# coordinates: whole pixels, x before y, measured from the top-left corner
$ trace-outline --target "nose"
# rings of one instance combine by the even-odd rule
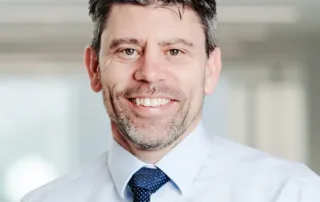
[[[142,60],[141,64],[136,70],[134,74],[134,76],[135,80],[146,83],[155,83],[161,81],[165,79],[165,70],[163,65],[161,65],[161,56],[157,51],[148,49],[150,50],[145,50]]]

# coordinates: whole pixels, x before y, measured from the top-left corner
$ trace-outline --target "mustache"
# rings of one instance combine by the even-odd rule
[[[185,97],[183,92],[178,88],[169,86],[165,84],[140,84],[138,85],[134,85],[127,88],[120,92],[116,93],[116,97],[124,97],[129,98],[141,95],[148,95],[150,96],[158,94],[179,100],[184,98]]]

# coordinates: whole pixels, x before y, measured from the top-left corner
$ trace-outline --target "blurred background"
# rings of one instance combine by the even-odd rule
[[[82,59],[84,47],[91,41],[92,29],[87,9],[87,0],[0,0],[0,202],[18,202],[22,195],[39,186],[93,158],[107,150],[110,137],[109,120],[103,107],[101,95],[91,92]],[[219,20],[219,42],[223,55],[223,70],[221,79],[214,95],[206,98],[204,110],[204,123],[210,135],[224,136],[233,140],[268,152],[284,158],[305,163],[316,172],[320,174],[320,70],[319,66],[320,50],[320,0],[219,0],[218,4]]]

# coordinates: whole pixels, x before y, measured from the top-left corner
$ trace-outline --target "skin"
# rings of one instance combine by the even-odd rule
[[[91,88],[96,92],[102,91],[105,106],[111,120],[112,135],[121,146],[146,163],[156,163],[177,144],[183,140],[196,126],[200,120],[204,96],[213,92],[219,77],[221,66],[220,50],[216,48],[208,58],[205,48],[205,35],[196,13],[187,7],[180,20],[177,7],[173,6],[164,7],[156,6],[147,7],[130,5],[113,5],[106,28],[102,34],[100,51],[97,55],[91,46],[87,46],[85,50],[84,59],[91,82]],[[137,98],[167,98],[170,102],[162,106],[152,107],[139,106],[133,101]]]

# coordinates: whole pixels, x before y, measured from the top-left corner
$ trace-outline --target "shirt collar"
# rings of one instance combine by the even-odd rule
[[[123,198],[125,197],[125,193],[126,187],[133,174],[139,170],[141,168],[147,165],[147,164],[143,162],[136,157],[121,146],[112,138],[111,144],[108,155],[108,166],[117,191],[119,195]]]
[[[182,141],[177,145],[166,155],[157,163],[156,162],[156,167],[160,168],[164,172],[165,172],[170,179],[176,184],[180,191],[182,195],[185,195],[190,189],[198,173],[202,167],[211,150],[207,146],[207,137],[203,126],[201,121],[196,128]]]
[[[206,134],[201,121],[196,128],[183,140],[178,144],[158,162],[154,165],[161,169],[172,181],[179,189],[182,195],[186,194],[191,187],[195,178],[200,170],[210,150],[207,146]],[[108,160],[108,164],[110,172],[119,195],[123,198],[125,197],[125,192],[127,185],[133,174],[141,168],[148,165],[140,160],[122,147],[112,138],[111,146],[109,151]]]

